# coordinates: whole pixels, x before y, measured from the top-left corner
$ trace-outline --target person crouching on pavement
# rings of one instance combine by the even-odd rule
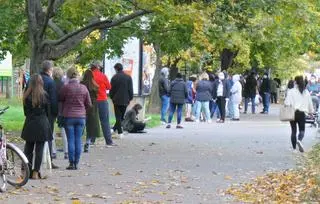
[[[133,109],[129,110],[125,115],[123,123],[122,121],[123,130],[127,131],[130,133],[143,133],[146,125],[146,123],[137,119],[138,117],[139,112],[142,110],[142,106],[140,104],[136,104],[131,108]]]
[[[233,117],[231,120],[235,121],[239,121],[240,119],[240,115],[239,104],[241,103],[242,97],[242,86],[239,80],[240,80],[240,75],[234,75],[233,78],[233,85],[230,91],[231,95],[231,99],[233,111]]]
[[[176,79],[172,82],[171,83],[169,91],[170,99],[170,111],[168,119],[168,126],[167,124],[166,128],[171,128],[171,124],[173,116],[177,108],[177,124],[176,128],[178,129],[182,129],[183,128],[181,125],[182,116],[182,112],[183,106],[187,97],[188,97],[188,93],[186,84],[183,79],[181,73],[177,73]]]

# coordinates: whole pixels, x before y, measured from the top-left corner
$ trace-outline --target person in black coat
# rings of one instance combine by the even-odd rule
[[[122,64],[118,63],[113,66],[117,73],[112,77],[111,82],[111,89],[109,95],[113,102],[116,120],[116,122],[112,129],[113,129],[114,133],[117,130],[119,136],[122,137],[123,132],[122,127],[121,125],[128,105],[133,98],[133,87],[132,78],[128,75],[123,72],[123,68]]]
[[[174,114],[177,108],[177,124],[176,128],[180,129],[184,128],[181,125],[182,116],[182,112],[183,106],[185,102],[188,97],[188,93],[187,86],[182,77],[181,73],[177,73],[177,75],[176,79],[172,82],[171,81],[169,93],[170,99],[170,111],[168,119],[168,126],[167,124],[166,128],[171,128],[171,122]]]
[[[252,114],[255,114],[255,108],[256,104],[255,103],[255,99],[257,91],[257,81],[255,77],[255,73],[254,72],[250,72],[252,73],[246,78],[246,81],[244,87],[245,106],[245,110],[244,112],[246,115],[248,108],[248,104],[251,99],[252,109]]]
[[[269,110],[270,100],[271,90],[270,83],[270,79],[269,79],[267,74],[264,74],[262,82],[260,89],[260,94],[262,98],[263,102],[263,112],[262,110],[261,114],[268,114]]]
[[[146,123],[137,120],[137,116],[138,116],[140,110],[142,110],[142,106],[139,104],[135,104],[132,109],[127,112],[124,119],[123,124],[122,122],[123,128],[124,130],[129,132],[130,133],[142,133],[145,128],[146,124]]]
[[[39,74],[34,74],[31,78],[23,97],[23,103],[24,113],[26,117],[25,120],[21,135],[22,139],[24,139],[26,143],[25,142],[24,152],[29,162],[29,166],[31,174],[31,178],[36,179],[41,179],[40,168],[41,166],[45,141],[52,140],[52,133],[50,125],[48,118],[48,103],[45,91],[43,87],[43,80]],[[35,158],[34,169],[32,169],[33,165],[33,153],[35,147]]]
[[[220,123],[224,123],[225,119],[226,108],[226,103],[229,99],[230,93],[230,89],[229,82],[228,84],[226,79],[225,81],[225,74],[222,72],[220,72],[218,76],[220,78],[214,82],[213,87],[213,98],[216,102],[219,108],[220,114],[220,119],[216,122]]]

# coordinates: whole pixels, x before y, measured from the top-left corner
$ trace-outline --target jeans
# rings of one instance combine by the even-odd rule
[[[218,106],[216,102],[212,101],[210,101],[211,107],[210,108],[211,118],[213,118],[215,113],[216,113],[217,118],[220,118],[220,114]]]
[[[271,103],[277,103],[277,92],[272,92],[271,95]]]
[[[81,140],[81,136],[83,135],[83,131],[85,126],[85,118],[67,118],[69,117],[65,118],[65,125],[64,125],[67,137],[68,143],[68,148],[69,162],[71,163],[78,164],[80,159],[81,151],[81,145],[82,141]]]
[[[108,101],[106,100],[104,101],[99,101],[97,102],[99,115],[100,122],[103,133],[105,140],[106,144],[111,144],[113,143],[111,135],[109,119]]]
[[[137,133],[142,132],[145,128],[146,124],[141,122],[136,122],[133,124],[133,128],[127,132],[131,133]]]
[[[28,163],[31,175],[32,175],[32,169],[33,163],[32,165],[33,159],[33,155],[34,147],[35,145],[35,158],[34,171],[35,171],[39,172],[40,170],[41,165],[42,161],[44,146],[45,142],[44,141],[40,142],[30,142],[26,141],[24,149],[24,153],[26,156],[29,162],[30,163]]]
[[[251,110],[254,115],[255,111],[255,105],[256,107],[255,100],[255,96],[249,98],[245,98],[245,111],[243,112],[247,112],[248,108],[249,101],[251,100],[252,110]]]
[[[220,116],[220,120],[224,121],[225,119],[225,115],[226,107],[225,109],[226,103],[226,98],[224,97],[218,97],[217,100],[217,104],[219,108],[221,118]]]
[[[203,110],[205,114],[206,120],[207,121],[211,120],[210,113],[209,105],[209,101],[196,101],[197,106],[196,113],[196,120],[199,121],[201,112],[201,110]]]
[[[183,104],[178,104],[170,103],[170,111],[168,119],[168,123],[170,124],[172,120],[174,114],[177,108],[177,124],[179,125],[181,122],[182,118],[182,114]]]
[[[262,96],[263,100],[263,112],[267,113],[269,112],[270,98],[270,93],[265,92],[265,94],[264,92]]]
[[[127,107],[127,105],[114,105],[115,114],[116,120],[116,122],[113,128],[114,132],[115,131],[117,130],[118,134],[122,134],[123,133],[122,126],[122,122],[124,119],[125,114]]]
[[[291,140],[293,148],[294,149],[296,149],[297,137],[297,123],[299,128],[298,140],[300,141],[304,138],[305,128],[305,113],[300,111],[296,111],[295,114],[295,121],[292,121],[290,122],[292,134],[291,132]]]
[[[170,98],[166,95],[162,95],[161,98],[161,121],[166,122],[166,116],[169,106],[169,102]]]
[[[233,119],[239,119],[240,117],[239,103],[236,103],[232,102],[233,114]]]

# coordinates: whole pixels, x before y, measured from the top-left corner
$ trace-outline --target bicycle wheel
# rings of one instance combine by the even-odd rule
[[[6,178],[7,182],[12,185],[16,187],[20,187],[26,184],[29,178],[30,174],[30,172],[28,164],[25,160],[26,160],[25,155],[24,157],[23,152],[14,145],[9,143],[7,143],[6,154],[7,158],[6,171],[5,169]]]

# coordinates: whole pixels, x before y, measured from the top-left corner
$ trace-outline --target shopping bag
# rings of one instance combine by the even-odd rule
[[[283,121],[294,121],[295,119],[295,111],[293,107],[291,106],[284,106],[280,108],[280,120]]]
[[[52,167],[51,159],[50,154],[48,142],[46,141],[44,145],[43,154],[42,162],[41,166],[41,170],[42,172],[47,170],[51,171]],[[33,154],[34,155],[33,158],[33,168],[34,170],[35,158],[35,150]]]

